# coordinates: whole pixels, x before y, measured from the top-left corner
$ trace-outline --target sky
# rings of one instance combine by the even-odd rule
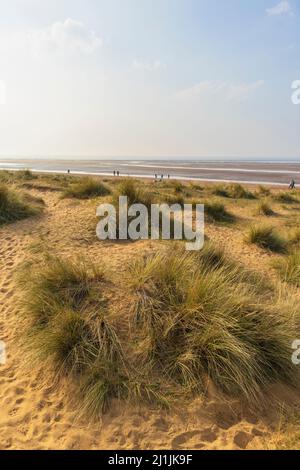
[[[198,158],[300,158],[300,105],[292,104],[292,83],[300,78],[300,0],[24,0],[0,0],[0,156],[63,156],[153,158]]]

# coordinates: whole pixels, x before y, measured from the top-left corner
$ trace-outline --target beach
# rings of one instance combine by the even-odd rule
[[[162,174],[165,179],[195,180],[213,182],[239,182],[245,184],[265,184],[286,187],[292,178],[300,184],[300,162],[278,162],[274,161],[269,163],[262,161],[251,162],[235,161],[224,161],[214,162],[202,160],[149,160],[140,161],[136,160],[130,160],[82,159],[78,158],[70,159],[50,159],[44,158],[38,159],[0,158],[0,169],[28,169],[39,172],[55,172],[65,174],[69,169],[72,174],[88,174],[102,176],[111,176],[114,171],[119,171],[121,176],[127,176],[147,178],[154,178],[156,174],[160,178]]]

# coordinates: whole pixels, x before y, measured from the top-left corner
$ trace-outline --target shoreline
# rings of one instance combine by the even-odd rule
[[[69,173],[65,170],[46,170],[27,167],[12,168],[8,167],[2,168],[0,163],[0,171],[14,171],[16,172],[28,169],[34,173],[41,174],[65,174],[69,176],[97,176],[113,178],[122,178],[126,177],[142,179],[155,179],[154,174],[122,174],[118,177],[113,175],[109,172],[102,172],[86,171],[74,170]],[[284,187],[288,188],[289,184],[288,182],[284,183],[274,181],[251,180],[216,178],[208,178],[197,176],[189,176],[173,175],[168,178],[164,174],[164,181],[172,180],[189,181],[209,183],[244,184],[256,186],[259,185],[264,185],[278,187]],[[214,169],[214,171],[236,172],[241,171],[238,169]],[[261,173],[267,173],[282,174],[286,172],[275,171],[261,171]],[[256,173],[255,170],[240,170],[243,172]],[[300,172],[293,172],[293,174],[298,173],[300,174]],[[290,171],[285,173],[290,175]],[[165,167],[169,169],[171,167]]]

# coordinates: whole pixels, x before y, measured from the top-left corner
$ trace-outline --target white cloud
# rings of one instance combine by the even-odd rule
[[[163,68],[165,68],[165,64],[164,64],[159,60],[150,61],[142,59],[135,59],[133,62],[133,68],[140,70],[153,71]]]
[[[46,52],[63,54],[70,53],[72,54],[77,53],[85,55],[91,55],[102,46],[103,41],[96,33],[87,27],[84,23],[69,18],[62,22],[58,21],[43,29],[18,32],[14,32],[3,38],[0,45],[0,49],[13,50],[27,49],[36,57],[43,57]]]
[[[86,25],[81,22],[69,18],[62,22],[56,22],[49,27],[43,30],[30,32],[30,36],[34,47],[38,50],[42,47],[51,48],[73,52],[77,51],[86,54],[91,54],[97,50],[102,44],[102,39],[93,31],[89,29]]]
[[[266,13],[270,16],[275,16],[282,15],[286,14],[293,15],[293,11],[289,1],[285,0],[282,1],[273,7],[270,8],[266,10]]]
[[[184,97],[209,96],[215,96],[223,99],[227,101],[244,101],[248,99],[253,93],[264,85],[263,79],[258,81],[249,83],[233,83],[222,81],[203,81],[187,89],[179,91],[179,95]]]

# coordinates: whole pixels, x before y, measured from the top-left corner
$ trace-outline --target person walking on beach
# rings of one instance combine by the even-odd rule
[[[295,190],[295,185],[296,187],[295,182],[293,178],[290,183],[289,189],[293,190],[294,188]]]
[[[116,171],[114,169],[113,174],[113,176],[116,176]]]

